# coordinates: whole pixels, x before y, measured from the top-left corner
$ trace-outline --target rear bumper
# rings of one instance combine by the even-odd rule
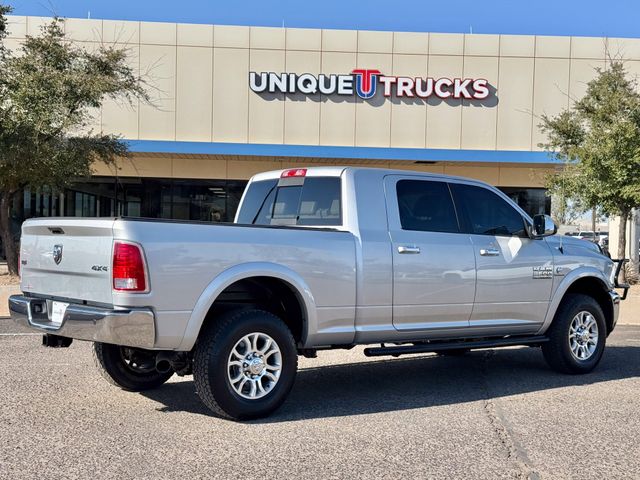
[[[46,300],[18,295],[9,297],[9,307],[12,318],[18,323],[43,334],[52,334],[75,339],[92,341],[141,348],[153,348],[155,341],[155,320],[153,311],[145,308],[136,308],[117,310],[74,304],[69,304],[59,325],[52,323],[49,319],[48,310],[50,303]]]

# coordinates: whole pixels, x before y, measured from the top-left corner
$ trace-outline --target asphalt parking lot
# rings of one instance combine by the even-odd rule
[[[211,416],[198,399],[191,378],[174,378],[160,389],[142,394],[125,393],[105,383],[94,368],[89,343],[76,342],[68,349],[44,349],[38,336],[22,334],[9,320],[0,320],[0,478],[294,478],[640,478],[640,326],[620,326],[610,338],[602,365],[587,376],[565,376],[548,370],[538,349],[524,348],[476,352],[460,358],[443,358],[432,355],[386,360],[364,358],[360,349],[321,353],[318,359],[304,359],[291,397],[272,418],[238,424]]]

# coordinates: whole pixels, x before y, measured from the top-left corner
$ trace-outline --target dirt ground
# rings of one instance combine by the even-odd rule
[[[19,278],[16,276],[11,276],[5,273],[4,274],[0,274],[0,286],[9,286],[18,285],[19,283]]]
[[[7,268],[6,263],[0,262],[0,286],[19,285],[19,278],[16,276],[9,275]]]

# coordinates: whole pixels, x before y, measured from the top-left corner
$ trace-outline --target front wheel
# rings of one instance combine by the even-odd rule
[[[239,310],[228,313],[206,328],[202,333],[195,350],[193,370],[196,388],[203,403],[215,413],[223,417],[234,419],[247,419],[264,417],[276,410],[285,400],[293,385],[297,369],[297,352],[295,342],[290,331],[282,320],[269,312],[258,310]]]
[[[590,372],[597,366],[603,354],[606,341],[606,326],[602,310],[596,300],[589,296],[581,294],[570,294],[564,299],[557,312],[553,322],[548,332],[549,342],[542,344],[542,352],[547,363],[555,370],[565,373],[578,374]]]
[[[162,373],[157,371],[155,367],[156,353],[115,345],[95,342],[93,348],[95,362],[102,376],[110,383],[124,390],[138,392],[153,389],[162,385],[173,375],[173,371]]]

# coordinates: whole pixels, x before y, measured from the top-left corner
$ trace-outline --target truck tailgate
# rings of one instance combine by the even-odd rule
[[[79,299],[98,304],[112,304],[111,263],[114,219],[56,218],[29,219],[23,224],[20,250],[21,254],[21,287],[24,292],[64,299]]]

